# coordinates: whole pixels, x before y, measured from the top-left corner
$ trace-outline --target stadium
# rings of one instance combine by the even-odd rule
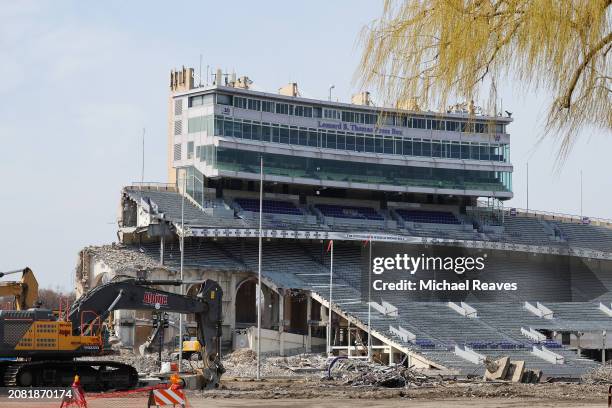
[[[465,376],[480,373],[484,359],[508,356],[542,372],[546,379],[575,379],[607,358],[607,331],[612,328],[612,220],[506,208],[503,203],[513,197],[509,131],[513,117],[484,114],[472,103],[454,106],[443,112],[423,111],[414,102],[387,109],[374,106],[367,91],[354,96],[349,103],[302,98],[295,82],[281,88],[277,94],[251,90],[251,80],[217,71],[213,85],[195,86],[192,68],[184,68],[170,73],[168,109],[168,182],[135,184],[122,188],[119,209],[118,244],[83,248],[76,267],[77,296],[118,275],[177,278],[182,264],[186,280],[215,279],[224,289],[223,341],[225,350],[261,346],[262,351],[286,355],[299,352],[326,350],[328,323],[332,353],[357,358],[369,355],[386,364],[401,362],[407,356],[409,366]],[[400,268],[387,268],[380,274],[372,274],[372,259],[394,257],[400,253],[415,258],[482,259],[483,268],[460,272],[439,268],[408,273]],[[113,317],[114,330],[124,346],[139,348],[151,331],[150,314],[116,310]],[[422,290],[378,290],[371,282],[383,279],[387,282],[436,280]],[[256,338],[257,297],[262,299],[262,338]],[[261,283],[258,278],[260,216],[262,229]]]

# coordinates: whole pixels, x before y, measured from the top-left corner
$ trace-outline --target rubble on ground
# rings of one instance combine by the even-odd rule
[[[612,363],[609,362],[604,365],[601,365],[585,373],[582,377],[582,382],[589,384],[608,384],[612,383]]]
[[[345,359],[337,362],[332,371],[332,380],[339,381],[339,384],[357,386],[370,386],[392,388],[433,386],[441,383],[442,379],[438,377],[428,376],[416,370],[411,369],[402,365],[386,366],[361,360],[350,359]]]
[[[272,356],[262,354],[261,361],[260,372],[262,376],[271,377],[284,377],[303,376],[310,373],[323,371],[326,367],[326,358],[319,354],[307,353],[288,357]],[[246,377],[255,378],[257,373],[257,359],[256,354],[253,350],[247,349],[239,349],[222,357],[222,362],[226,370],[225,376],[232,377],[242,378]]]

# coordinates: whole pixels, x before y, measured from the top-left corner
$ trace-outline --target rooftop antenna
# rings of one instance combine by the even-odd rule
[[[209,71],[210,65],[207,65],[206,68],[206,86],[209,86]]]
[[[198,87],[201,87],[202,85],[202,54],[200,54],[199,57],[199,83]]]
[[[146,130],[143,126],[142,133],[142,159],[141,178],[141,184],[144,184],[144,179],[145,159],[145,134]]]

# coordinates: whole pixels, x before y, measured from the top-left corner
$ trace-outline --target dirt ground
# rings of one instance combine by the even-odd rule
[[[562,383],[530,385],[524,384],[490,383],[454,383],[431,387],[393,389],[334,385],[311,379],[271,379],[256,381],[228,378],[223,378],[220,389],[202,392],[187,392],[188,400],[192,408],[217,407],[305,407],[354,408],[356,403],[369,408],[386,407],[403,407],[407,406],[419,408],[448,407],[459,408],[463,407],[476,408],[492,407],[507,408],[532,407],[606,407],[608,385],[587,385]],[[146,396],[142,394],[118,398],[106,398],[99,394],[87,394],[88,408],[134,407],[146,407]],[[53,402],[20,401],[0,399],[0,406],[4,408],[21,407],[59,407],[59,401]]]

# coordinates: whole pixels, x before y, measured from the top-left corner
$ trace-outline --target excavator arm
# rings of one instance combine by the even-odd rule
[[[103,322],[112,311],[125,309],[132,310],[146,310],[190,314],[194,314],[197,325],[197,336],[202,348],[202,354],[204,365],[203,373],[207,387],[216,387],[224,370],[220,360],[220,346],[222,315],[222,290],[218,283],[208,279],[202,283],[196,296],[188,296],[151,288],[150,285],[165,285],[178,286],[185,283],[180,281],[162,280],[125,279],[110,282],[96,287],[76,301],[71,307],[68,318],[72,323],[74,335],[90,334],[96,322]]]
[[[31,269],[27,267],[22,270],[7,272],[0,272],[0,278],[11,274],[22,273],[21,281],[8,281],[0,282],[0,296],[10,296],[14,297],[14,304],[15,310],[26,310],[33,307],[38,299],[38,283]]]

